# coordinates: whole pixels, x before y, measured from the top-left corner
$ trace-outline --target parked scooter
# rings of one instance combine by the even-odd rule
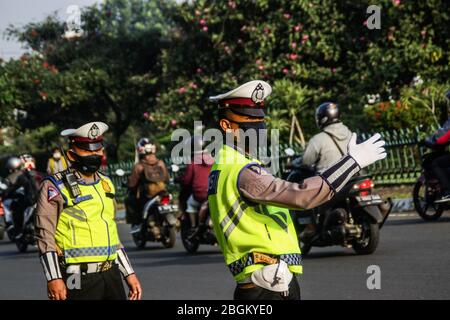
[[[312,246],[322,247],[336,245],[352,248],[358,254],[371,254],[376,250],[379,240],[379,232],[386,220],[392,208],[392,200],[383,201],[380,196],[373,191],[373,183],[370,176],[354,176],[339,193],[329,201],[318,207],[310,210],[292,212],[294,223],[296,227],[302,254],[307,255]],[[314,176],[315,172],[314,168],[303,165],[300,158],[293,162],[292,170],[287,178],[288,181],[300,183],[305,179]]]

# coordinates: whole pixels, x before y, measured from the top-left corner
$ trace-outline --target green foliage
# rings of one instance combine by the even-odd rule
[[[381,0],[376,3],[381,7],[381,30],[370,30],[365,25],[367,7],[373,3],[369,0],[355,1],[316,0],[306,1],[271,0],[251,1],[246,0],[150,1],[108,0],[100,5],[84,9],[82,17],[82,27],[86,34],[83,38],[70,41],[61,37],[64,25],[53,17],[18,29],[10,28],[10,35],[29,45],[35,53],[20,60],[0,64],[0,125],[14,126],[21,130],[43,127],[52,122],[60,128],[94,119],[106,120],[112,127],[110,139],[114,147],[132,145],[135,136],[146,135],[168,144],[171,130],[181,127],[193,130],[193,120],[201,120],[209,127],[216,125],[216,106],[208,101],[208,97],[228,90],[249,80],[262,79],[273,85],[273,93],[267,102],[270,127],[281,128],[283,142],[287,141],[293,117],[297,118],[307,138],[317,131],[314,121],[314,109],[326,100],[339,103],[343,119],[352,129],[367,130],[374,128],[401,128],[440,121],[445,112],[442,97],[443,91],[448,88],[450,7],[447,0],[418,1]],[[385,110],[380,111],[380,104],[364,108],[369,94],[379,94]],[[13,117],[14,109],[27,111],[27,118]],[[412,85],[413,78],[419,75],[424,80],[422,87]],[[119,147],[119,154],[129,158],[130,153]]]

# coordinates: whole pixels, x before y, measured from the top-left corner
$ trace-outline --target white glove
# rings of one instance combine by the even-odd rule
[[[355,160],[361,169],[368,166],[377,161],[385,158],[387,155],[385,148],[384,149],[385,142],[384,140],[380,140],[381,136],[378,132],[370,138],[360,144],[356,144],[356,133],[353,133],[348,145],[348,152],[351,157]]]

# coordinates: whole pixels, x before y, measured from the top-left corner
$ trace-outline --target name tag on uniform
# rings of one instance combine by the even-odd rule
[[[215,170],[210,172],[208,183],[208,195],[216,194],[217,192],[217,186],[219,178],[220,172],[220,170]]]
[[[83,196],[79,196],[73,200],[74,205],[75,204],[79,204],[79,203],[84,201],[93,199],[92,195],[87,195]]]

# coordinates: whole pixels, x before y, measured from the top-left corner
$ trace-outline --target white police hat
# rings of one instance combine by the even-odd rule
[[[219,103],[219,108],[228,108],[235,113],[249,116],[260,117],[264,117],[264,100],[271,94],[272,90],[271,86],[267,82],[260,80],[253,80],[242,85],[226,93],[209,97],[210,101]]]
[[[69,138],[70,143],[75,145],[83,149],[92,151],[97,150],[103,147],[103,134],[109,129],[108,125],[102,122],[91,122],[86,124],[85,124],[76,129],[66,129],[61,132],[61,136]]]

